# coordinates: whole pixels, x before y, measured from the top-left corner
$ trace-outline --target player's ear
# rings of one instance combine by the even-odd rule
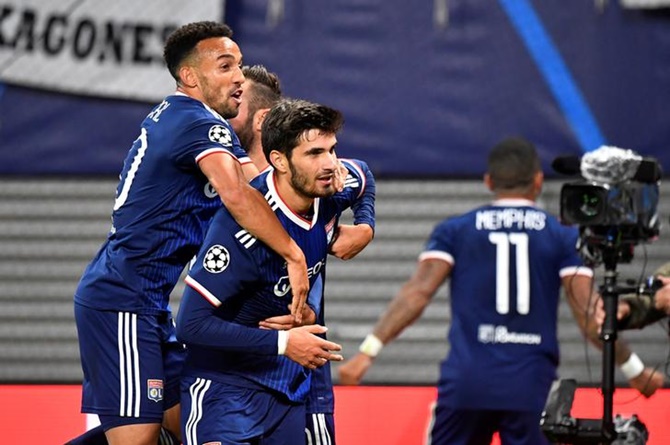
[[[484,183],[489,190],[492,191],[494,190],[494,185],[491,177],[489,173],[485,173],[483,179]]]
[[[269,108],[263,108],[258,110],[257,110],[255,114],[254,113],[253,124],[253,130],[259,132],[261,132],[262,125],[264,121],[265,118],[270,110]]]
[[[288,171],[288,163],[285,155],[279,151],[273,150],[270,153],[270,161],[274,168],[279,172],[284,173]]]
[[[194,70],[191,66],[186,65],[182,65],[178,71],[179,78],[182,85],[188,88],[192,88],[196,87],[198,83],[196,74]]]

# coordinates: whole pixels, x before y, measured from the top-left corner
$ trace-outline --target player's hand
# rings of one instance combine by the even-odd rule
[[[343,361],[342,355],[333,353],[332,351],[341,351],[342,347],[338,344],[324,339],[313,334],[325,333],[328,328],[318,325],[311,325],[294,328],[289,331],[288,342],[284,355],[299,364],[310,369],[315,369],[324,365],[329,361]]]
[[[602,298],[599,298],[596,303],[595,306],[594,318],[598,327],[599,333],[604,323],[605,317],[605,313],[604,304]],[[623,301],[619,301],[617,311],[617,320],[621,320],[629,316],[631,310],[630,306],[627,302]]]
[[[629,380],[630,386],[635,389],[646,398],[650,397],[655,393],[657,389],[662,388],[665,380],[663,374],[649,367],[645,367],[644,371],[638,376]]]
[[[329,249],[329,253],[342,260],[348,260],[354,257],[359,253],[372,241],[374,233],[372,228],[368,224],[350,225],[341,224],[336,229],[335,238]]]
[[[308,295],[309,287],[309,282],[305,258],[303,253],[300,261],[287,262],[287,270],[292,293],[292,299],[290,309],[291,313],[294,317],[299,326],[302,322],[302,317]]]
[[[663,287],[656,292],[654,296],[654,302],[655,308],[664,312],[670,316],[670,278],[663,276],[656,277],[663,283]]]
[[[359,352],[351,359],[339,366],[338,371],[339,379],[339,383],[343,385],[358,385],[361,381],[363,377],[373,363],[373,358],[365,354]]]
[[[302,318],[302,322],[300,325],[294,316],[290,314],[272,317],[271,317],[259,322],[259,327],[263,329],[284,330],[288,330],[303,325],[310,325],[316,323],[316,314],[309,305],[305,305]]]
[[[333,185],[337,192],[341,192],[344,188],[345,182],[347,177],[349,173],[348,169],[343,165],[338,158],[336,161],[336,167],[334,172]]]

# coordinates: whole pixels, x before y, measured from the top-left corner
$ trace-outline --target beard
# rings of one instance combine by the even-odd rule
[[[255,135],[252,127],[253,125],[253,113],[250,113],[243,125],[236,133],[240,141],[242,147],[248,154],[254,144]]]
[[[328,197],[335,194],[335,190],[332,184],[325,188],[319,189],[314,182],[310,188],[308,179],[306,176],[298,172],[289,160],[289,168],[291,172],[291,178],[290,182],[292,187],[298,194],[311,199]]]

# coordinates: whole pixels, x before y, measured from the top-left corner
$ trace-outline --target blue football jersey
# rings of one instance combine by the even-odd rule
[[[452,319],[449,334],[450,352],[441,367],[439,390],[446,404],[459,409],[542,409],[559,361],[557,333],[557,314],[562,277],[578,274],[592,275],[592,270],[583,267],[576,249],[578,234],[576,228],[564,226],[554,217],[525,200],[499,200],[492,204],[444,221],[436,226],[420,259],[441,259],[453,264],[450,283]]]
[[[134,142],[124,162],[112,215],[112,227],[106,241],[85,271],[76,290],[75,301],[89,307],[105,310],[115,310],[149,314],[167,311],[169,296],[186,264],[192,259],[202,242],[209,223],[216,210],[222,206],[221,200],[198,167],[199,160],[212,153],[224,153],[237,157],[241,163],[250,162],[228,122],[213,110],[199,101],[180,93],[168,97],[151,111],[142,123],[139,137]]]
[[[285,260],[240,227],[226,209],[222,208],[215,216],[202,247],[186,280],[187,284],[177,319],[178,336],[187,346],[186,374],[253,388],[268,389],[282,394],[291,401],[304,401],[310,386],[310,371],[287,358],[278,354],[277,345],[278,331],[258,329],[258,323],[269,317],[288,314],[292,297]],[[353,205],[364,193],[367,165],[358,165],[349,171],[357,179],[334,197],[315,199],[312,214],[308,217],[296,214],[285,204],[275,187],[273,170],[257,176],[252,183],[264,196],[289,234],[303,250],[307,263],[310,286],[315,286],[325,265],[329,244],[333,235],[337,219],[343,210]],[[322,292],[314,292],[310,298],[310,304],[315,304]]]

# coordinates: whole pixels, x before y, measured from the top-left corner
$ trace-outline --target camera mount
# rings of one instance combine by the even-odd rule
[[[620,247],[616,242],[617,237],[613,237],[610,241],[596,247],[602,251],[598,253],[605,267],[604,282],[599,288],[604,303],[605,319],[601,332],[603,361],[601,386],[603,397],[603,419],[579,419],[571,417],[570,413],[577,385],[575,380],[558,380],[552,387],[541,420],[541,427],[546,436],[555,443],[564,444],[599,444],[644,445],[648,437],[648,432],[645,426],[634,416],[628,419],[613,414],[613,397],[615,389],[614,375],[615,365],[615,343],[617,339],[617,311],[619,294],[641,292],[637,287],[618,287],[616,266],[620,256]]]

